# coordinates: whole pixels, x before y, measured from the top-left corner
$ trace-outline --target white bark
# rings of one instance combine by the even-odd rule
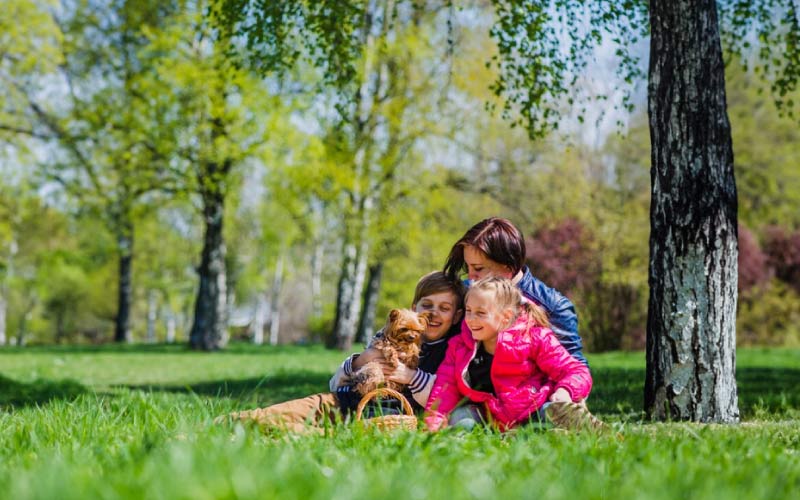
[[[7,341],[6,327],[7,307],[7,300],[5,299],[5,295],[0,289],[0,346],[6,345]]]
[[[152,289],[148,291],[147,308],[147,317],[146,340],[147,343],[155,343],[155,329],[156,325],[158,304],[157,299],[157,291]]]
[[[378,300],[380,292],[383,266],[381,262],[369,267],[369,276],[367,285],[365,289],[363,305],[357,338],[363,340],[365,344],[369,344],[372,338],[374,331],[374,325]]]
[[[165,341],[169,344],[176,342],[177,323],[176,313],[171,308],[167,303],[165,314],[165,324],[166,336]]]
[[[277,345],[278,343],[280,324],[280,314],[281,310],[280,303],[280,299],[283,282],[283,272],[285,256],[282,252],[277,259],[270,299],[270,336],[269,341],[270,345]]]
[[[317,241],[312,257],[311,268],[311,315],[314,319],[320,317],[322,313],[321,296],[321,279],[324,254],[324,247],[321,241]]]
[[[739,420],[735,374],[735,327],[737,296],[737,201],[730,130],[725,99],[724,69],[714,0],[675,2],[668,0],[654,0],[651,4],[651,53],[648,95],[652,149],[652,185],[647,360],[645,395],[646,410],[652,418],[730,423]]]
[[[254,312],[253,320],[251,324],[251,336],[254,344],[258,345],[262,345],[264,341],[264,331],[269,315],[269,305],[265,293],[258,293],[256,305]]]
[[[337,291],[337,308],[334,332],[337,347],[341,350],[349,350],[352,344],[358,319],[358,310],[360,294],[356,290],[357,259],[358,259],[356,246],[351,243],[346,243],[343,250],[344,258]]]

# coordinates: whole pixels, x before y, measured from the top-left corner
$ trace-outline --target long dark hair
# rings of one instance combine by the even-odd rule
[[[512,275],[516,275],[525,265],[526,248],[522,232],[512,223],[507,219],[496,217],[491,217],[481,221],[468,230],[453,246],[448,257],[443,270],[451,279],[457,279],[462,272],[466,271],[466,265],[464,259],[464,246],[471,245],[482,251],[490,260],[506,266],[512,271]]]

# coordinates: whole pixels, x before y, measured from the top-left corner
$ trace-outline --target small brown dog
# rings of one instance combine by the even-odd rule
[[[422,335],[427,327],[427,315],[417,313],[409,309],[393,309],[389,315],[381,336],[376,338],[369,348],[380,351],[385,361],[395,366],[400,362],[412,369],[416,369],[418,365]],[[385,379],[381,363],[374,360],[366,364],[352,375],[352,380],[356,390],[363,395],[379,387],[387,387],[401,392],[405,385]]]

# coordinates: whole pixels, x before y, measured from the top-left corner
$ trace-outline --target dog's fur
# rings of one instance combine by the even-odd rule
[[[426,315],[417,313],[409,309],[393,309],[389,315],[381,336],[374,341],[370,348],[379,350],[385,360],[395,366],[400,362],[412,369],[416,369],[418,365],[422,335],[426,329],[428,319]],[[401,392],[405,385],[385,379],[381,363],[374,361],[365,365],[353,374],[352,379],[355,388],[362,396],[378,387],[387,387]]]

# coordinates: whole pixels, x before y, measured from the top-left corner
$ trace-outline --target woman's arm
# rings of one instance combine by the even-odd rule
[[[546,328],[542,328],[535,336],[538,340],[533,358],[537,365],[555,384],[553,395],[557,401],[563,397],[563,392],[559,393],[559,389],[567,392],[572,401],[578,401],[586,398],[591,390],[593,381],[588,367],[571,355],[561,344],[552,332]]]

